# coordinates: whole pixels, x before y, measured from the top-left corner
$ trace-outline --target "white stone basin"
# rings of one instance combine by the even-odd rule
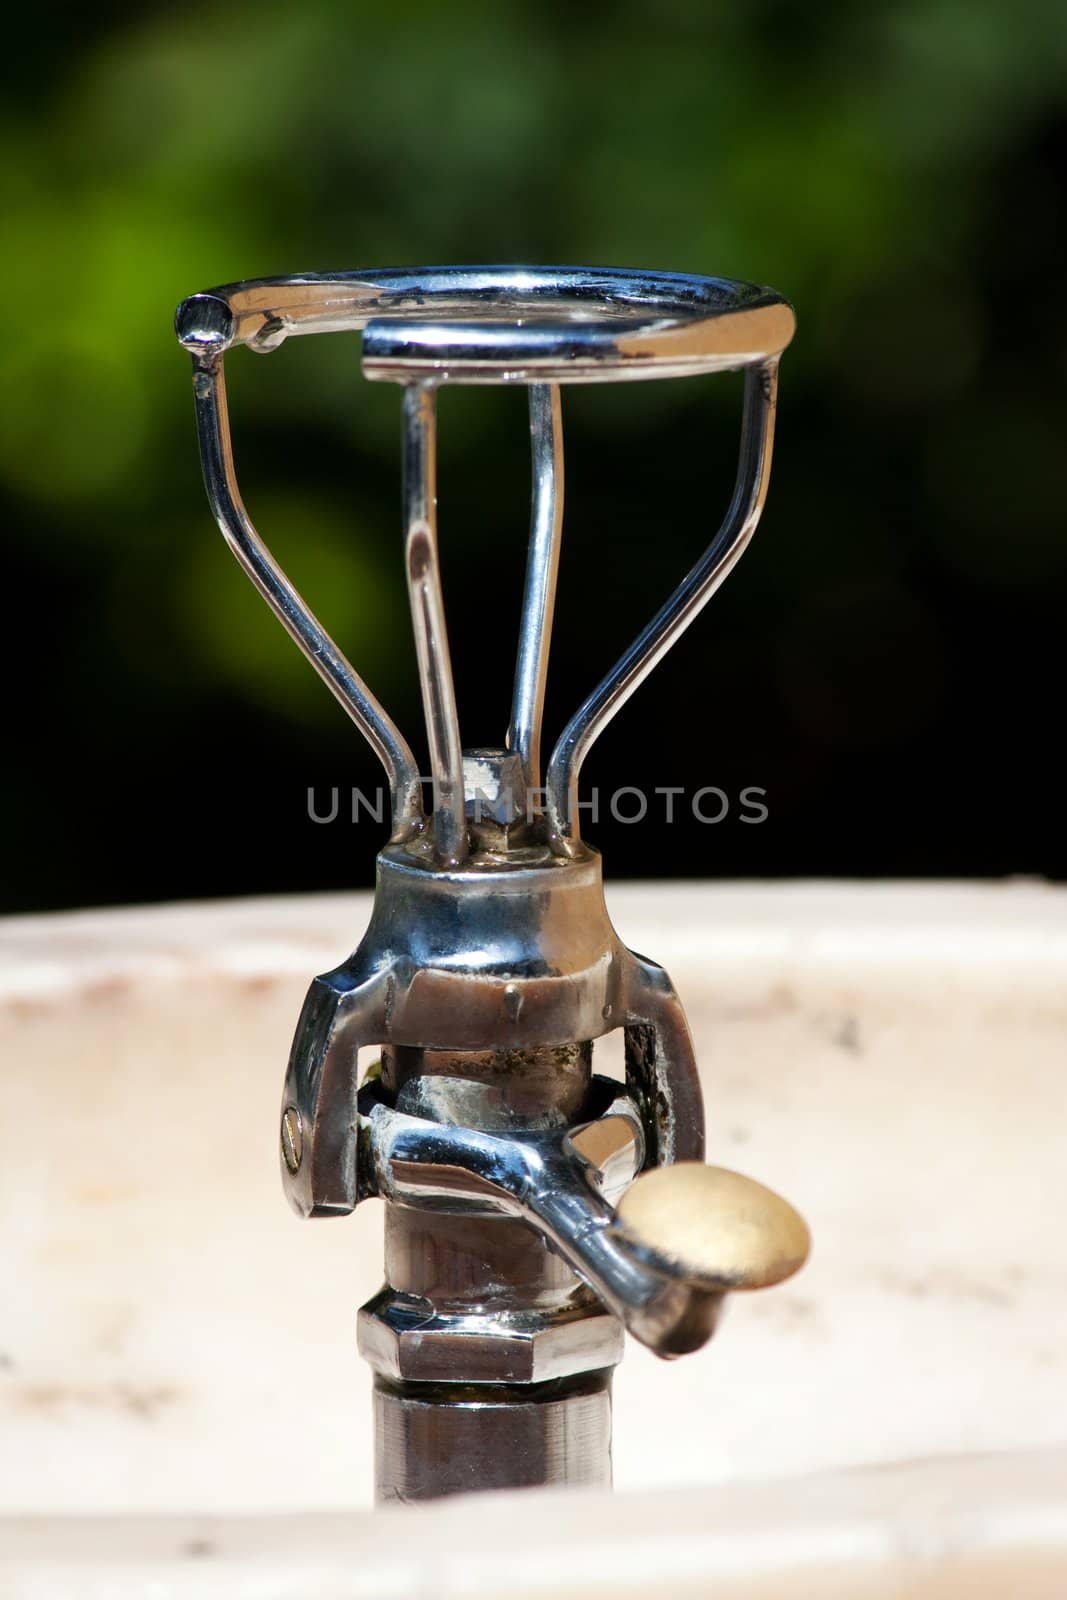
[[[369,1375],[355,1353],[355,1310],[380,1282],[380,1208],[371,1202],[346,1221],[300,1223],[281,1199],[274,1146],[284,1059],[306,983],[353,947],[370,911],[366,895],[271,899],[16,919],[0,925],[0,1027],[4,1056],[0,1325],[0,1596],[347,1596],[587,1595],[1066,1596],[1067,1575],[1067,891],[1022,882],[1000,886],[622,886],[607,897],[623,939],[667,965],[689,1011],[704,1075],[712,1160],[747,1171],[789,1196],[809,1217],[816,1243],[811,1265],[789,1286],[734,1302],[718,1336],[701,1355],[665,1365],[632,1344],[615,1382],[615,1497],[532,1492],[411,1510],[371,1511]]]

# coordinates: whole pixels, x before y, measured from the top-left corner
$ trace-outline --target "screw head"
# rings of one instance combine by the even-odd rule
[[[295,1174],[301,1165],[303,1149],[303,1133],[302,1120],[299,1110],[294,1106],[288,1105],[282,1113],[280,1137],[282,1157],[286,1167],[291,1174]]]

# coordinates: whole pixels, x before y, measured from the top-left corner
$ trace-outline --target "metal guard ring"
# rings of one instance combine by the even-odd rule
[[[744,367],[777,359],[793,337],[796,322],[790,304],[771,289],[720,278],[619,269],[471,267],[389,269],[254,280],[218,288],[183,301],[175,318],[179,342],[193,355],[210,361],[237,343],[265,353],[294,334],[363,330],[363,369],[368,378],[407,382],[425,380],[473,383],[588,382],[677,377]]]

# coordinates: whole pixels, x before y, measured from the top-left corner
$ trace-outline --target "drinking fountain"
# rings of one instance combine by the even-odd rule
[[[291,1205],[304,1217],[343,1216],[374,1195],[385,1201],[385,1287],[359,1312],[358,1346],[374,1371],[375,1481],[379,1500],[411,1502],[474,1489],[610,1482],[611,1381],[626,1331],[664,1358],[696,1351],[712,1336],[727,1294],[772,1286],[799,1270],[810,1248],[806,1223],[784,1200],[747,1176],[704,1164],[704,1116],[697,1066],[682,1005],[664,969],[621,943],[605,909],[599,853],[580,837],[579,771],[595,739],[726,578],[753,535],[768,491],[779,359],[795,331],[791,307],[773,290],[721,279],[611,269],[480,267],[371,271],[247,281],[192,296],[177,309],[177,338],[191,356],[198,433],[208,501],[239,563],[384,763],[392,796],[391,834],[379,855],[372,920],[353,956],[312,982],[293,1040],[278,1131],[282,1180]],[[430,760],[428,813],[418,765],[407,741],[273,559],[242,505],[230,443],[223,358],[235,344],[266,353],[293,335],[361,331],[364,376],[402,385],[405,561]],[[542,773],[541,727],[562,523],[563,485],[561,386],[728,372],[745,373],[739,471],[724,520],[695,566],[564,728]],[[532,521],[510,725],[499,749],[463,749],[442,601],[435,480],[436,392],[445,384],[522,384],[528,389],[533,468]],[[596,1071],[598,1043],[619,1030],[625,1042],[625,1081]],[[360,1050],[376,1058],[360,1077]]]

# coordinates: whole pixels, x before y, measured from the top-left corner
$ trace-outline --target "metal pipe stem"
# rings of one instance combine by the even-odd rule
[[[543,1236],[517,1218],[475,1210],[426,1209],[385,1200],[385,1288],[359,1313],[359,1346],[374,1370],[375,1470],[378,1501],[424,1500],[463,1491],[555,1485],[610,1486],[611,1371],[622,1355],[622,1327]],[[444,1130],[474,1124],[517,1132],[579,1121],[591,1089],[591,1049],[580,1045],[521,1051],[448,1052],[390,1048],[383,1051],[381,1083],[387,1098],[419,1110]]]
[[[374,1392],[375,1446],[375,1492],[378,1503],[412,1503],[466,1492],[529,1487],[611,1487],[611,1368],[573,1378],[513,1387],[416,1384],[397,1385],[378,1377]]]

